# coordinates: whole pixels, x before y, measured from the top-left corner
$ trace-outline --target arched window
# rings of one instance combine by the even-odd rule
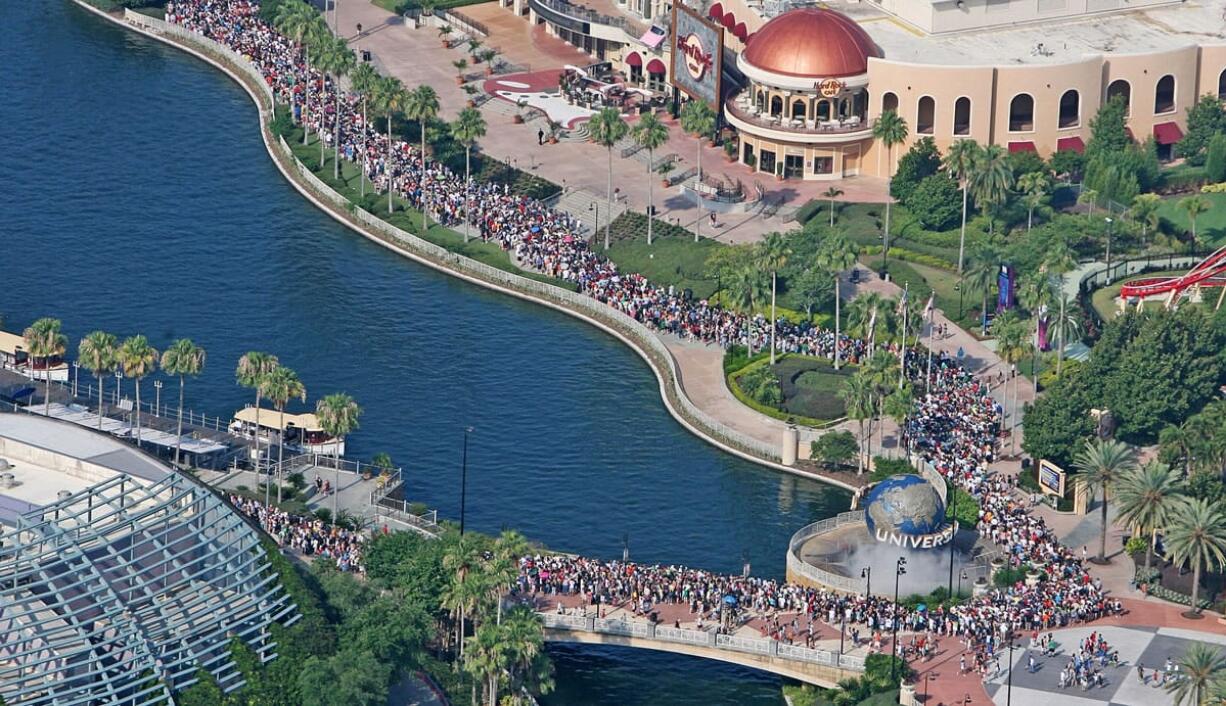
[[[770,100],[770,116],[781,116],[783,112],[783,102],[781,96],[773,96]]]
[[[819,120],[831,120],[831,103],[827,100],[819,100],[817,103],[815,117]]]
[[[1168,74],[1159,79],[1156,85],[1155,91],[1154,114],[1160,114],[1173,112],[1175,108],[1175,95],[1176,85],[1174,76]]]
[[[756,105],[759,111],[765,110],[766,105],[765,100],[766,102],[765,93],[759,89],[756,96]]]
[[[1218,96],[1220,100],[1226,100],[1226,70],[1223,70],[1219,76],[1218,85]]]
[[[1131,112],[1131,86],[1126,80],[1118,79],[1109,84],[1107,91],[1107,100],[1110,101],[1118,96],[1122,99],[1125,109],[1125,117],[1129,116]]]
[[[955,103],[953,126],[953,135],[958,136],[965,136],[970,134],[971,108],[971,102],[969,98],[964,96],[957,99]]]
[[[1009,119],[1009,132],[1025,132],[1034,130],[1034,100],[1029,94],[1018,94],[1011,99]]]
[[[794,119],[804,119],[806,116],[806,103],[802,100],[795,100],[792,105],[792,113],[791,117]]]
[[[1062,94],[1059,104],[1058,126],[1061,128],[1067,128],[1079,126],[1080,121],[1080,101],[1078,91],[1071,89]]]
[[[919,134],[932,135],[934,130],[935,106],[934,99],[930,96],[924,96],[919,99],[917,107],[916,132]]]
[[[897,112],[898,106],[898,96],[892,92],[887,92],[883,94],[882,101],[882,113],[893,111]]]

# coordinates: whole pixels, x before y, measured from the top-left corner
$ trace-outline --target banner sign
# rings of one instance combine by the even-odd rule
[[[1000,312],[1011,308],[1016,305],[1016,282],[1017,278],[1016,273],[1013,267],[1009,265],[1002,265],[998,277],[998,294],[997,311]]]
[[[1043,492],[1061,497],[1065,495],[1065,487],[1067,475],[1065,471],[1053,463],[1045,459],[1039,461],[1038,470],[1038,483]]]
[[[672,38],[670,80],[673,86],[694,99],[704,101],[718,113],[722,78],[723,37],[724,28],[706,20],[693,10],[679,3],[674,3],[672,17]]]

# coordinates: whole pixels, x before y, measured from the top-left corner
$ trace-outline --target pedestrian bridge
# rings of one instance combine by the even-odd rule
[[[542,612],[546,641],[614,645],[669,652],[723,661],[772,673],[825,688],[835,688],[840,680],[861,676],[864,671],[864,658],[825,650],[813,649],[787,644],[768,638],[727,635],[705,630],[678,628],[642,621]]]

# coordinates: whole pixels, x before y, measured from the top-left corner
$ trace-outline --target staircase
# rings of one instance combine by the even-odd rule
[[[555,207],[557,210],[570,214],[582,223],[582,230],[585,235],[590,237],[596,231],[596,213],[599,208],[599,222],[601,229],[609,222],[608,205],[605,198],[580,189],[571,189],[560,196]],[[623,204],[613,203],[613,218],[615,218],[627,209]]]

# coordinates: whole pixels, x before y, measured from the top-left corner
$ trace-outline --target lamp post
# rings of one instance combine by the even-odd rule
[[[968,573],[964,570],[959,573],[958,582],[958,591],[956,595],[960,597],[961,593],[961,586],[963,581],[968,579]]]
[[[954,286],[955,290],[959,292],[959,303],[958,318],[961,319],[963,315],[963,301],[964,291],[962,285],[962,281],[961,276],[958,282]]]
[[[469,426],[464,428],[463,450],[462,457],[461,492],[460,525],[460,535],[463,536],[465,531],[466,501],[467,456],[468,438],[474,428]]]
[[[160,380],[154,380],[153,385],[155,389],[155,403],[153,412],[154,416],[159,416],[161,407],[160,404],[160,393],[164,383]]]
[[[1014,456],[1016,444],[1016,432],[1018,424],[1018,418],[1017,397],[1018,393],[1017,366],[1015,362],[1011,367],[1010,371],[1014,382],[1013,396],[1011,432],[1010,456]]]
[[[865,599],[869,598],[871,595],[871,566],[862,568],[861,574],[861,578],[865,580]]]
[[[1012,626],[1008,626],[1009,638],[1009,663],[1010,661],[1007,683],[1007,706],[1011,706],[1012,670],[1013,672],[1013,657],[1014,643]]]
[[[840,630],[840,642],[839,655],[840,659],[844,652],[844,644],[846,632],[846,619],[847,611],[846,607],[841,607],[840,611],[842,615]]]
[[[899,557],[896,563],[896,577],[894,601],[892,617],[891,662],[891,684],[893,684],[896,678],[897,640],[899,616],[898,603],[900,576],[906,574],[906,568],[907,561],[906,557]]]
[[[73,377],[72,394],[74,398],[77,396],[78,389],[79,369],[79,364],[76,360],[72,362],[73,372]]]
[[[1106,263],[1107,285],[1112,281],[1111,270],[1111,249],[1112,237],[1113,219],[1106,216],[1105,221],[1107,225],[1106,242]]]
[[[589,211],[593,211],[595,215],[595,221],[592,239],[593,246],[595,244],[595,240],[598,236],[600,227],[599,224],[599,206],[597,202],[594,201],[589,204]]]
[[[121,387],[121,382],[123,377],[123,373],[120,369],[116,369],[115,373],[116,383],[114,397],[114,403],[118,406]]]

